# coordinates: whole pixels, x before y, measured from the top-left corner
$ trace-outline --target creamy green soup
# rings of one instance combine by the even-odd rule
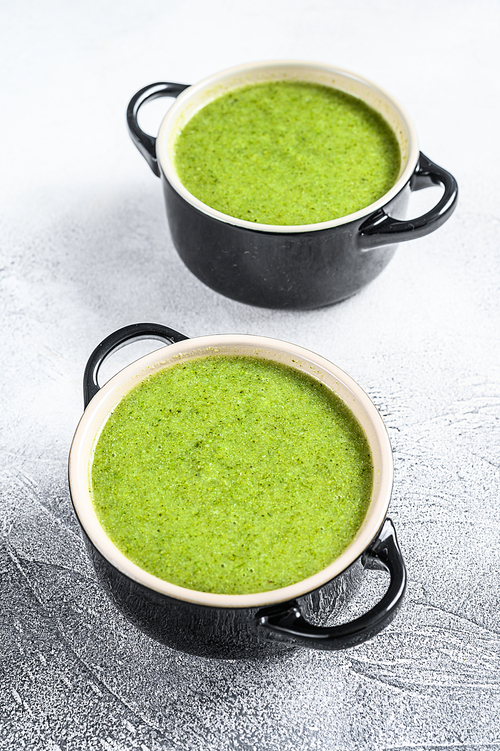
[[[247,86],[223,95],[208,104],[190,119],[176,140],[174,161],[180,180],[193,195],[209,206],[228,215],[253,222],[276,225],[300,225],[328,221],[351,214],[371,204],[384,195],[397,181],[401,162],[400,150],[393,130],[377,112],[360,100],[333,88],[304,82],[277,81]]]
[[[105,423],[95,447],[91,473],[91,490],[98,519],[111,540],[131,561],[160,578],[180,586],[204,592],[235,594],[255,593],[287,586],[317,573],[338,557],[352,540],[365,517],[372,490],[373,474],[371,453],[364,432],[346,405],[321,383],[286,366],[248,357],[213,356],[168,367],[143,381],[123,398]]]

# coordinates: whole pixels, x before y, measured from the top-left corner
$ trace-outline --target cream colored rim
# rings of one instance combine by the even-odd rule
[[[284,60],[286,61],[266,61],[238,66],[213,75],[186,89],[175,101],[161,124],[156,142],[156,152],[163,174],[175,191],[199,211],[223,222],[258,231],[280,233],[310,232],[337,226],[363,218],[385,205],[395,197],[409,180],[417,164],[419,153],[416,133],[409,118],[402,108],[388,93],[368,80],[348,71],[319,63]],[[272,80],[300,80],[334,87],[361,99],[382,115],[392,128],[397,138],[401,151],[401,167],[399,176],[392,189],[376,202],[353,214],[330,221],[313,224],[288,226],[260,224],[234,218],[209,207],[194,196],[183,186],[176,173],[173,158],[175,140],[182,129],[193,115],[212,100],[231,90],[250,84],[266,82]]]
[[[341,573],[363,553],[374,539],[386,516],[391,494],[393,478],[393,463],[391,446],[383,421],[372,402],[360,387],[339,368],[323,358],[301,347],[278,340],[248,335],[217,335],[190,339],[156,350],[125,368],[103,386],[87,407],[79,423],[71,447],[69,462],[69,482],[74,507],[85,532],[99,551],[114,567],[133,580],[155,591],[183,601],[209,606],[229,608],[246,608],[267,606],[296,598],[321,586]],[[177,363],[215,354],[230,355],[238,354],[272,360],[307,373],[327,386],[343,400],[358,419],[366,434],[372,451],[374,466],[374,487],[367,515],[354,540],[341,556],[320,572],[296,584],[273,591],[248,595],[223,595],[200,592],[183,588],[160,579],[144,571],[124,556],[105,534],[94,511],[90,490],[90,470],[95,443],[107,418],[124,395],[141,381],[157,371]]]

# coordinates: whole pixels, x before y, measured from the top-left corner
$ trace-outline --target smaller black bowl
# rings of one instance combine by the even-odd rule
[[[351,73],[326,65],[286,61],[244,65],[218,73],[193,86],[173,83],[157,83],[144,87],[130,101],[127,112],[128,127],[133,140],[155,174],[161,177],[170,227],[175,246],[186,266],[205,284],[226,296],[245,303],[272,308],[308,309],[335,303],[354,294],[377,276],[391,259],[399,242],[421,237],[440,227],[452,214],[457,202],[458,190],[454,177],[419,152],[416,135],[411,122],[399,104],[384,91],[369,81]],[[393,129],[400,147],[402,162],[399,176],[394,186],[379,200],[356,213],[332,221],[300,226],[283,226],[258,224],[228,216],[207,206],[186,190],[176,173],[173,156],[175,138],[188,119],[200,108],[222,93],[248,84],[277,79],[302,80],[334,87],[361,99],[381,114]],[[156,139],[143,132],[138,123],[138,111],[144,103],[158,97],[178,97],[164,118]],[[443,195],[432,209],[416,219],[405,220],[410,192],[438,184],[444,188]]]

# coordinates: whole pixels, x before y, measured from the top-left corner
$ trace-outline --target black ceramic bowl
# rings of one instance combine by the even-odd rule
[[[209,287],[235,300],[264,307],[300,309],[314,308],[337,302],[352,295],[376,277],[393,257],[397,243],[428,234],[442,225],[454,210],[459,192],[454,178],[419,152],[415,131],[408,117],[398,103],[384,91],[369,81],[356,75],[327,65],[290,61],[247,64],[218,73],[193,86],[173,83],[155,83],[140,90],[128,104],[127,121],[132,139],[156,175],[161,176],[172,237],[179,255],[190,270]],[[392,188],[378,201],[348,216],[322,223],[297,226],[265,225],[234,218],[209,207],[189,193],[177,176],[173,156],[175,139],[186,123],[200,108],[225,92],[248,84],[281,79],[307,81],[337,88],[364,101],[382,115],[393,129],[399,144],[402,158],[399,176]],[[178,98],[165,116],[156,139],[143,132],[138,123],[138,111],[147,100],[165,96]],[[444,186],[443,195],[432,209],[418,218],[405,220],[410,193],[434,185]]]
[[[84,378],[85,411],[74,436],[69,459],[69,482],[74,507],[99,578],[115,603],[132,622],[155,639],[174,648],[198,655],[223,658],[260,657],[299,645],[324,650],[338,650],[358,644],[374,636],[390,622],[400,606],[406,586],[406,572],[392,523],[387,517],[393,478],[392,451],[383,421],[369,398],[353,380],[336,366],[310,351],[282,341],[255,336],[221,335],[189,339],[159,324],[135,324],[115,332],[100,344],[89,359]],[[224,355],[247,355],[282,363],[296,370],[308,373],[325,384],[345,402],[363,427],[371,448],[374,465],[374,479],[371,499],[365,519],[355,538],[345,551],[325,569],[301,582],[273,591],[247,595],[223,595],[196,591],[174,585],[149,574],[125,557],[107,537],[96,516],[89,487],[93,450],[102,426],[116,405],[128,391],[149,375],[178,362],[215,354]],[[328,625],[353,594],[365,568],[383,569],[390,573],[390,584],[382,599],[364,615],[348,623],[332,626]],[[158,338],[169,345],[151,353],[128,366],[99,389],[97,378],[102,361],[123,344],[141,338]]]

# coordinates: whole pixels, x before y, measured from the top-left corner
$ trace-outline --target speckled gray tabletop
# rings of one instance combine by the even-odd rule
[[[230,750],[323,751],[470,749],[500,749],[500,355],[500,281],[498,45],[500,6],[493,0],[350,1],[256,0],[252,2],[145,0],[89,0],[85,3],[20,1],[0,8],[2,88],[0,217],[2,333],[0,563],[0,748],[44,750]],[[329,654],[302,650],[264,663],[211,661],[174,652],[142,636],[118,614],[101,591],[85,553],[67,489],[67,452],[82,409],[82,376],[87,356],[103,337],[121,325],[146,320],[168,324],[190,336],[222,332],[259,333],[295,342],[327,357],[353,376],[372,398],[386,420],[395,455],[395,483],[391,511],[408,567],[409,583],[406,601],[394,622],[375,639],[349,651]],[[435,234],[402,246],[381,276],[355,297],[336,306],[308,312],[283,312],[252,308],[223,298],[202,285],[179,261],[167,228],[160,185],[129,141],[123,115],[131,94],[154,80],[192,82],[237,63],[269,58],[313,59],[337,65],[369,77],[397,97],[414,120],[423,152],[455,175],[461,190],[459,206],[451,220]],[[383,575],[370,573],[351,612],[362,610],[384,589]],[[144,128],[156,129],[166,102],[158,101],[143,114]],[[436,199],[433,189],[414,196],[414,214]]]

